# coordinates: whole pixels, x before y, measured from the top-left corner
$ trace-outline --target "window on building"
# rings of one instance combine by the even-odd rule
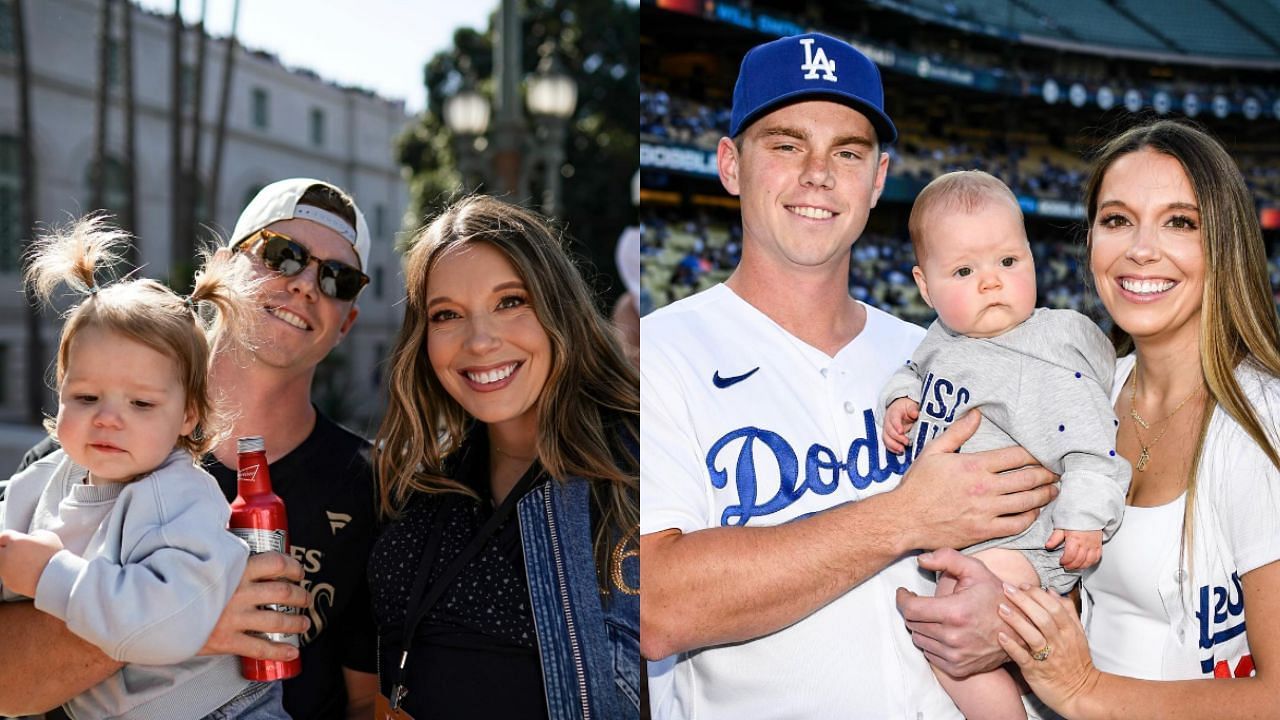
[[[9,55],[13,53],[15,49],[15,42],[14,29],[12,23],[12,0],[0,0],[0,55]]]
[[[109,37],[106,40],[107,45],[106,52],[106,58],[107,64],[106,71],[106,75],[108,87],[119,87],[121,83],[122,69],[122,46],[116,39]]]
[[[126,208],[127,199],[127,166],[117,158],[107,157],[104,162],[103,171],[103,206],[99,208],[93,206],[94,163],[91,161],[86,168],[85,176],[86,199],[84,207],[90,210],[105,210],[113,216],[110,220],[113,224],[119,224]]]
[[[188,189],[193,195],[188,201],[194,209],[195,215],[196,231],[200,236],[207,232],[205,228],[211,224],[212,220],[209,216],[208,209],[206,187],[199,177],[189,177]]]
[[[9,347],[9,343],[0,343],[0,404],[7,403],[9,399],[7,378],[10,364],[9,360],[10,356]]]
[[[373,279],[373,287],[374,297],[380,300],[383,296],[384,274],[382,266],[377,266],[374,268]]]
[[[377,204],[374,208],[375,216],[375,228],[374,233],[376,238],[381,238],[385,237],[386,229],[385,225],[386,219],[386,210],[385,206],[381,204]]]
[[[325,142],[325,115],[323,110],[319,108],[312,108],[310,115],[310,136],[312,145],[318,147],[323,147]]]
[[[251,101],[252,123],[255,128],[263,130],[268,129],[270,124],[270,117],[269,96],[267,90],[261,87],[254,87],[251,92]]]
[[[186,109],[193,107],[195,96],[195,87],[196,75],[195,68],[190,65],[183,65],[181,69],[180,82],[180,94],[181,106]]]
[[[12,136],[0,136],[0,272],[7,273],[17,272],[20,264],[22,235],[21,228],[21,180],[20,140]]]

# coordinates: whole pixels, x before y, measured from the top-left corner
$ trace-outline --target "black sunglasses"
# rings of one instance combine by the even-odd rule
[[[318,266],[317,276],[319,290],[325,295],[341,301],[353,301],[371,279],[361,271],[340,261],[316,258],[307,248],[285,235],[264,229],[259,231],[237,247],[237,251],[251,245],[250,251],[258,256],[269,270],[287,277],[298,276],[313,260]]]

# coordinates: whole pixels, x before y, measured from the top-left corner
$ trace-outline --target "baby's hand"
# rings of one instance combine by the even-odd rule
[[[16,593],[29,597],[34,597],[39,578],[48,562],[63,546],[58,536],[46,530],[38,530],[31,534],[10,530],[0,532],[0,580],[6,588]]]
[[[1085,531],[1055,529],[1045,546],[1051,550],[1061,545],[1065,541],[1066,545],[1061,560],[1062,567],[1069,570],[1080,570],[1094,565],[1100,560],[1103,534],[1102,530]]]
[[[883,435],[886,449],[896,455],[902,454],[909,443],[907,434],[919,415],[919,404],[906,396],[893,401],[886,409]]]

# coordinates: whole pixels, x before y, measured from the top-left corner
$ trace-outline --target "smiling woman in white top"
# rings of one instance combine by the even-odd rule
[[[1101,148],[1085,190],[1091,270],[1100,298],[1115,322],[1114,338],[1119,351],[1113,399],[1118,419],[1118,451],[1135,465],[1125,521],[1107,549],[1096,573],[1084,581],[1083,624],[1068,601],[1032,588],[1006,589],[1007,601],[1000,611],[1021,638],[999,638],[1041,700],[1067,718],[1251,718],[1274,708],[1280,689],[1280,625],[1272,620],[1280,611],[1280,338],[1257,213],[1237,167],[1216,139],[1184,123],[1159,121],[1124,132]]]

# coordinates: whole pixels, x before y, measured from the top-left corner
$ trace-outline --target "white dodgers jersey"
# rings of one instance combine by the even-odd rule
[[[773,526],[894,488],[907,462],[884,451],[876,416],[877,395],[895,369],[908,360],[925,331],[868,306],[866,328],[833,358],[795,338],[722,284],[648,315],[642,322],[641,385],[641,532],[646,534],[674,528],[687,533],[709,528]],[[685,653],[655,686],[670,682],[674,692],[662,706],[674,718],[791,718],[813,720],[824,718],[959,718],[959,713],[938,685],[922,654],[913,645],[893,602],[897,586],[932,595],[933,587],[911,558],[902,559],[797,624],[753,641]]]

